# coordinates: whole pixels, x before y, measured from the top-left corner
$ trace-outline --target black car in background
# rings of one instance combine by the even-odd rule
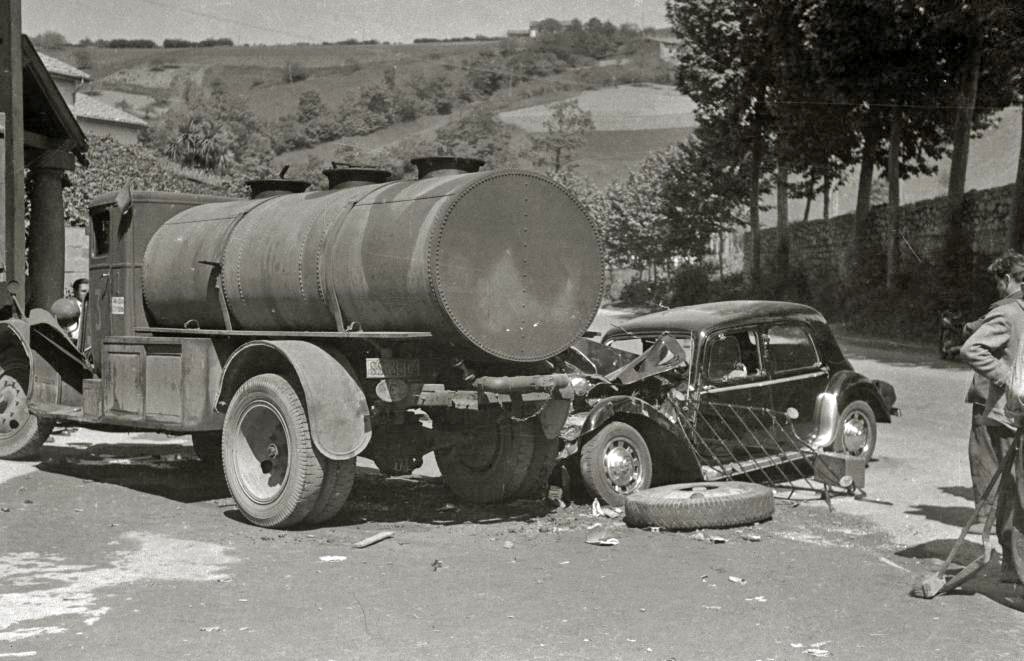
[[[895,391],[888,383],[872,380],[854,370],[842,353],[824,317],[810,306],[778,301],[739,300],[719,302],[676,308],[639,316],[614,326],[598,341],[583,339],[576,345],[591,387],[578,399],[562,431],[563,455],[575,469],[589,493],[613,505],[622,505],[629,493],[657,484],[722,479],[746,472],[745,463],[763,469],[767,462],[779,465],[808,455],[797,447],[858,459],[862,468],[876,452],[877,422],[888,423],[895,412]],[[777,441],[781,430],[793,441],[785,448]]]

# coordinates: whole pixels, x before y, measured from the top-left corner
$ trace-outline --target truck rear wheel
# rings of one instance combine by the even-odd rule
[[[529,443],[532,447],[531,457],[524,480],[514,494],[512,498],[529,499],[539,499],[546,496],[552,471],[557,462],[558,444],[558,439],[547,439],[536,420],[514,425],[523,435],[523,441]]]
[[[33,459],[49,437],[54,425],[53,421],[39,418],[29,411],[27,396],[19,381],[7,372],[0,376],[0,459]]]
[[[312,512],[317,503],[324,477],[323,458],[319,456],[312,442],[306,411],[298,393],[287,380],[277,374],[263,374],[251,378],[242,384],[231,400],[226,413],[223,434],[223,454],[225,478],[230,491],[244,517],[256,525],[271,528],[284,528],[298,524]]]
[[[438,466],[448,487],[458,498],[475,503],[490,503],[514,499],[526,481],[534,451],[534,442],[519,429],[520,425],[497,420],[494,424],[477,427],[469,438],[450,447],[436,449],[435,456]]]

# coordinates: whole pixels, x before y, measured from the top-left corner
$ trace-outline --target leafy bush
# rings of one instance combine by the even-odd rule
[[[120,190],[130,185],[135,190],[156,190],[202,194],[243,194],[245,174],[241,173],[232,180],[182,168],[143,145],[125,145],[110,138],[89,135],[88,167],[80,166],[68,174],[69,185],[64,188],[65,222],[72,225],[84,225],[88,217],[88,204],[91,199],[105,192]]]

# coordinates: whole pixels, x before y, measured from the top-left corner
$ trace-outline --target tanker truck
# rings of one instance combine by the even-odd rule
[[[0,459],[35,455],[55,424],[110,430],[143,430],[190,435],[198,457],[222,465],[225,481],[242,515],[257,526],[277,528],[323,523],[340,512],[353,486],[357,456],[369,457],[386,474],[408,474],[432,451],[448,488],[464,500],[482,503],[537,496],[547,486],[579,367],[572,346],[595,316],[603,291],[603,254],[596,225],[573,196],[553,180],[525,170],[482,171],[472,159],[414,158],[420,178],[394,181],[386,170],[339,166],[327,171],[330,189],[306,191],[307,184],[285,179],[253,181],[251,199],[128,190],[99,196],[90,204],[90,292],[84,307],[79,340],[73,343],[49,311],[37,308],[0,323]]]

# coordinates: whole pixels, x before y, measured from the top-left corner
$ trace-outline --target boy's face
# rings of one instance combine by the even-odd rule
[[[76,299],[80,301],[84,302],[85,299],[89,291],[89,283],[84,283],[79,285],[76,289],[74,294]]]

